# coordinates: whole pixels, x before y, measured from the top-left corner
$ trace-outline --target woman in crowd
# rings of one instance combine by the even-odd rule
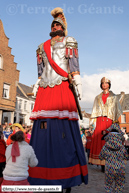
[[[30,129],[32,128],[28,129],[27,136],[27,137],[30,141],[31,137],[32,129]]]
[[[33,149],[29,144],[25,142],[25,136],[23,132],[21,131],[19,131],[10,137],[13,142],[14,143],[8,146],[5,154],[6,156],[6,166],[3,172],[3,180],[2,185],[29,185],[29,183],[27,180],[29,174],[28,173],[28,165],[31,167],[35,167],[38,163],[38,161],[35,154]]]
[[[107,128],[111,126],[113,121],[118,120],[119,117],[122,113],[121,107],[118,99],[116,95],[111,91],[109,91],[109,90],[111,86],[111,82],[108,78],[104,77],[101,79],[100,86],[102,90],[102,93],[101,93],[95,98],[92,112],[91,117],[91,125],[93,122],[96,123],[96,124],[94,132],[92,136],[92,141],[90,151],[89,163],[91,163],[97,165],[101,165],[102,172],[104,172],[104,170],[105,160],[100,160],[99,157],[100,152],[102,148],[105,143],[105,141],[100,139],[103,137],[103,131],[107,129]]]

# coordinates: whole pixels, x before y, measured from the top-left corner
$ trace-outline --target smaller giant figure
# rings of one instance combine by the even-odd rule
[[[92,136],[92,142],[90,152],[89,163],[91,163],[97,165],[101,165],[102,171],[104,171],[105,160],[100,160],[99,157],[100,152],[105,142],[104,140],[101,140],[103,136],[103,131],[104,131],[113,124],[112,123],[112,122],[118,120],[119,116],[123,113],[122,112],[121,106],[117,97],[112,91],[109,91],[109,90],[111,86],[111,82],[108,78],[104,77],[101,79],[100,86],[103,91],[102,93],[97,96],[96,97],[94,101],[93,109],[92,111],[91,118],[95,124],[96,125],[95,128],[94,132]]]

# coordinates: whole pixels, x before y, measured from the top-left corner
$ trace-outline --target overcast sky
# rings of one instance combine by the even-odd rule
[[[100,80],[104,75],[111,79],[112,85],[111,89],[114,93],[118,94],[122,91],[129,93],[129,36],[129,0],[70,0],[22,0],[10,0],[12,1],[5,0],[1,0],[0,9],[0,18],[3,22],[5,33],[9,39],[9,45],[12,49],[12,53],[15,57],[14,61],[17,63],[17,69],[20,70],[20,77],[19,82],[29,86],[34,84],[37,79],[36,50],[38,45],[50,38],[49,36],[51,23],[53,19],[50,13],[51,10],[56,7],[60,7],[64,9],[64,13],[68,24],[68,36],[72,36],[77,40],[79,49],[79,58],[80,68],[83,86],[83,96],[81,106],[88,111],[92,108],[94,97],[101,92],[100,86]]]

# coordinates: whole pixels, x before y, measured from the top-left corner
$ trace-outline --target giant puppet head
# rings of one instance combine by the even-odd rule
[[[67,36],[67,24],[66,19],[63,12],[63,9],[59,7],[56,8],[51,11],[51,15],[55,18],[54,19],[52,22],[51,27],[51,31],[50,35],[51,37],[60,36]]]
[[[111,87],[111,82],[107,77],[103,77],[100,82],[100,86],[103,91],[103,85],[102,87],[103,83],[107,83],[109,86],[109,90]]]

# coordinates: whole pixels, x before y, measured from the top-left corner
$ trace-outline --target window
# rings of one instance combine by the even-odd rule
[[[32,102],[31,104],[31,112],[33,109],[34,104]]]
[[[3,88],[3,98],[9,99],[9,95],[10,85],[4,83]]]
[[[0,56],[0,69],[4,68],[3,67],[3,59],[1,54]]]
[[[27,108],[27,101],[24,101],[24,109],[26,112]]]
[[[22,100],[20,98],[19,103],[19,110],[21,110],[22,104]]]
[[[18,101],[16,97],[16,101],[15,106],[17,110],[18,108]]]
[[[121,115],[121,123],[126,123],[126,114],[122,114],[124,115]]]
[[[42,121],[40,127],[42,129],[47,129],[47,121]]]
[[[123,127],[121,128],[122,132],[126,133],[126,127]]]

